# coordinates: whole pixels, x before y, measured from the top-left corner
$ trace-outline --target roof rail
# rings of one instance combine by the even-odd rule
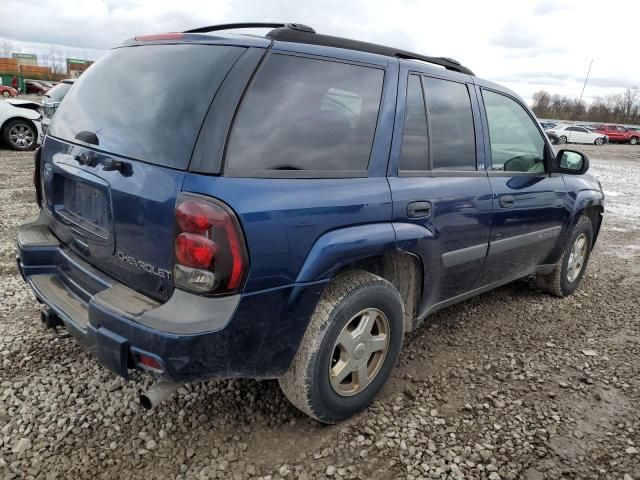
[[[274,40],[328,46],[372,53],[404,59],[417,60],[441,66],[449,70],[473,76],[476,76],[470,69],[462,65],[457,61],[453,59],[445,57],[432,57],[371,43],[348,39],[340,37],[318,34],[306,30],[290,28],[286,25],[281,27],[277,27],[269,32],[266,36]]]
[[[293,23],[275,23],[253,22],[247,23],[233,23],[216,25],[201,27],[184,31],[183,33],[205,33],[224,30],[250,28],[288,28],[286,29],[301,31],[309,33],[315,33],[314,29],[303,24]]]
[[[306,25],[297,23],[273,23],[252,22],[248,23],[235,23],[207,26],[184,31],[183,33],[205,33],[224,30],[250,28],[272,28],[265,37],[275,40],[335,47],[384,55],[404,59],[417,60],[441,66],[449,70],[475,76],[472,71],[455,60],[447,57],[432,57],[371,43],[333,36],[317,34],[314,29]]]

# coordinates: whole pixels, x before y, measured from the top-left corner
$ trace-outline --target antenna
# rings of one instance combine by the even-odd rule
[[[578,104],[578,108],[581,104],[581,103],[586,86],[594,60],[592,59],[589,65],[588,69],[579,99]],[[573,127],[575,123],[575,115],[571,125]],[[568,141],[567,139],[567,144],[571,136],[572,131],[570,131]]]

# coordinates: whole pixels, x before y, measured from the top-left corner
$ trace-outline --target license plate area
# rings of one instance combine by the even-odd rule
[[[110,237],[110,210],[107,192],[103,189],[81,181],[60,176],[58,185],[62,183],[62,188],[58,190],[60,197],[56,203],[56,212],[62,222],[79,230],[83,233],[107,241]]]

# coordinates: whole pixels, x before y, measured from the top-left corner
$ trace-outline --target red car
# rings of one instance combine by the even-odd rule
[[[17,90],[11,87],[3,85],[0,85],[0,95],[1,95],[6,98],[10,97],[14,97],[18,95],[18,94]]]
[[[30,80],[26,80],[25,82],[26,88],[26,93],[29,94],[33,94],[42,95],[48,91],[48,88],[38,82]]]
[[[633,145],[637,145],[640,141],[640,132],[628,130],[627,128],[620,126],[605,125],[594,131],[604,134],[609,138],[609,142],[614,143],[629,143]]]

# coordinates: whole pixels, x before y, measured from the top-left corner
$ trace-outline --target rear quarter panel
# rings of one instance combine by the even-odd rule
[[[216,177],[187,174],[183,186],[183,190],[216,197],[228,204],[235,212],[243,228],[250,259],[250,269],[244,292],[267,289],[294,283],[314,244],[325,233],[352,226],[390,222],[391,215],[391,197],[387,179],[383,177],[337,179],[269,179]],[[367,240],[352,238],[354,251],[359,248],[358,242]]]

